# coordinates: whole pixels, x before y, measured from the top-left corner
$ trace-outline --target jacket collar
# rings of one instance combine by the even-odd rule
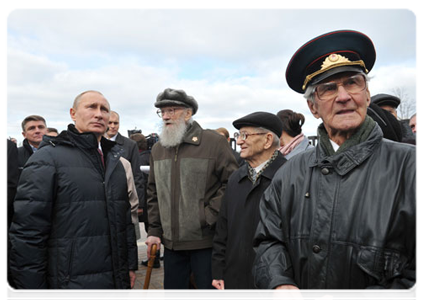
[[[56,137],[52,137],[45,135],[43,136],[43,140],[39,148],[50,144],[54,146],[57,144],[71,144],[83,149],[98,149],[98,143],[97,138],[94,133],[90,132],[82,133],[78,132],[74,125],[75,124],[68,124],[68,130],[63,131]],[[102,136],[101,141],[101,146],[105,154],[113,148],[116,143],[107,139]]]
[[[183,143],[191,144],[193,145],[197,145],[197,146],[201,144],[202,134],[203,129],[202,128],[196,121],[193,121],[193,123],[189,125],[187,126],[189,126],[185,135],[183,139]]]
[[[315,155],[310,156],[309,166],[313,167],[317,166],[322,167],[324,166],[332,168],[340,175],[345,175],[357,166],[361,165],[374,151],[377,146],[379,145],[382,140],[383,136],[383,132],[377,124],[371,132],[367,139],[363,142],[359,144],[353,146],[340,153],[337,153],[331,156],[327,156],[320,143],[316,146]]]
[[[278,169],[287,161],[285,157],[279,152],[278,153],[278,154],[272,163],[268,165],[264,171],[260,175],[260,177],[265,177],[271,180]],[[248,178],[248,164],[246,161],[246,163],[242,165],[239,169],[237,181],[239,182],[245,178]],[[257,183],[261,182],[257,179]]]

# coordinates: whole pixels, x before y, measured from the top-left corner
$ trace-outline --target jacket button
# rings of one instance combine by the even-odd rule
[[[308,192],[306,192],[305,195],[306,198],[309,198],[310,197],[310,193]]]
[[[327,168],[323,168],[321,171],[323,175],[326,175],[330,173],[329,169]]]
[[[312,251],[315,253],[319,253],[321,251],[321,247],[317,245],[315,245],[312,247]]]

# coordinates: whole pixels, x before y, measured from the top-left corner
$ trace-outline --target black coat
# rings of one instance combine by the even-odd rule
[[[11,268],[17,288],[88,289],[130,288],[129,270],[137,270],[137,248],[134,229],[131,219],[131,210],[128,198],[125,171],[120,161],[120,148],[116,147],[115,143],[102,138],[101,143],[105,158],[106,168],[102,165],[96,137],[91,133],[78,134],[73,125],[69,125],[68,131],[63,131],[59,136],[54,138],[45,136],[40,148],[28,161],[22,173],[15,201],[15,212],[10,231],[11,245]]]
[[[257,254],[253,271],[257,287],[271,289],[284,284],[295,285],[301,289],[326,289],[409,288],[415,284],[416,226],[416,155],[414,146],[382,139],[382,130],[376,125],[367,140],[331,156],[327,156],[320,141],[316,148],[294,156],[275,175],[271,184],[264,194],[260,204],[261,219],[258,226],[255,238]]]
[[[255,256],[253,248],[253,239],[256,228],[259,221],[259,204],[261,196],[269,185],[275,173],[287,161],[279,152],[276,158],[262,173],[254,185],[248,177],[248,167],[246,163],[233,173],[229,179],[220,211],[216,227],[216,232],[213,243],[212,266],[212,271],[213,279],[224,279],[225,289],[250,289],[255,288],[254,281],[252,275],[252,267]]]
[[[22,146],[18,148],[18,169],[19,167],[18,179],[20,176],[22,171],[25,164],[30,157],[33,153],[33,151],[27,139],[24,139]]]
[[[146,173],[142,172],[142,183],[144,194],[141,196],[139,196],[140,204],[139,202],[139,207],[143,209],[143,214],[139,216],[139,221],[141,222],[148,223],[148,213],[147,200],[146,202],[147,196],[147,192],[148,176],[150,176]],[[139,153],[139,167],[144,166],[149,166],[150,156],[151,150],[145,150]]]
[[[139,200],[139,204],[145,203],[145,196],[144,196],[146,192],[145,188],[143,184],[143,176],[141,171],[139,167],[139,151],[136,142],[128,138],[123,136],[118,132],[115,142],[124,150],[121,155],[131,163],[131,166],[137,193]]]
[[[15,143],[8,139],[7,142],[7,189],[8,202],[7,209],[7,229],[9,230],[13,216],[13,202],[16,194],[18,179],[18,153],[17,148]],[[10,270],[9,262],[10,246],[10,240],[8,237],[8,265],[7,263],[8,271],[8,281],[11,287],[15,287],[13,279]]]

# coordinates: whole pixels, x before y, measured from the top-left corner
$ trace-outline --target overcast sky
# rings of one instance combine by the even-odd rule
[[[394,88],[400,88],[412,102],[416,99],[416,15],[410,9],[304,10],[280,9],[129,9],[95,10],[75,9],[15,9],[7,17],[7,135],[22,141],[20,122],[28,115],[39,114],[46,118],[48,126],[64,130],[71,121],[69,111],[75,96],[86,90],[97,90],[103,93],[121,117],[121,133],[127,135],[127,129],[141,129],[144,134],[159,132],[160,120],[153,105],[158,94],[168,87],[184,90],[199,102],[199,111],[194,117],[204,128],[226,127],[233,135],[232,121],[254,111],[277,112],[282,109],[291,109],[306,116],[303,132],[307,135],[314,135],[319,122],[310,114],[304,98],[287,87],[285,76],[286,67],[293,53],[303,44],[316,36],[333,30],[352,29],[363,32],[373,40],[377,53],[376,63],[371,73],[370,91],[373,95],[379,93],[392,93]]]

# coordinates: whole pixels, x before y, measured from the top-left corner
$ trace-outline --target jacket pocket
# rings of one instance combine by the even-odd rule
[[[359,251],[358,256],[358,266],[365,272],[377,280],[379,284],[383,284],[396,277],[401,275],[403,270],[407,263],[407,258],[403,255],[397,251],[386,249],[364,248]]]
[[[68,284],[72,275],[72,268],[74,259],[75,247],[75,240],[72,239],[71,242],[70,249],[67,251],[69,251],[67,265],[64,266],[66,266],[66,270],[64,273],[63,283],[66,284]]]

